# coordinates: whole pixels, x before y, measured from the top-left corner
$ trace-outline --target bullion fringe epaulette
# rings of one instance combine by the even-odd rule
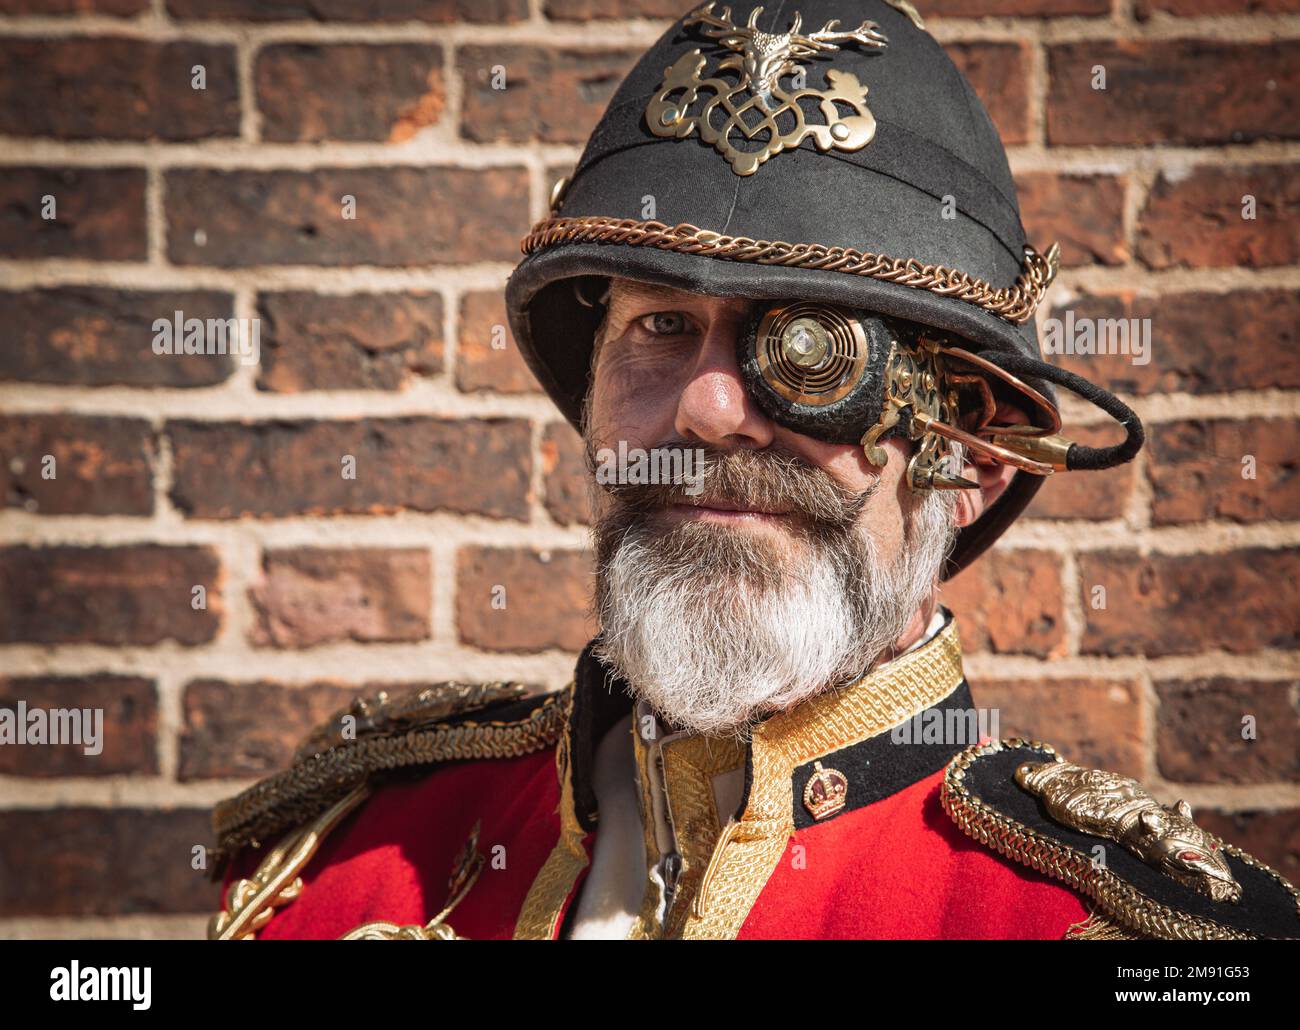
[[[258,783],[214,808],[212,823],[217,842],[211,864],[213,879],[220,878],[228,861],[244,847],[256,847],[314,819],[370,782],[376,774],[452,761],[520,757],[551,746],[560,738],[572,700],[572,685],[556,693],[533,697],[518,683],[463,684],[449,683],[396,695],[385,693],[353,702],[312,731],[298,749],[291,767]],[[511,718],[485,719],[487,709],[511,707]]]
[[[1089,920],[1072,928],[1071,939],[1300,939],[1300,891],[1267,865],[1193,824],[1187,804],[1162,807],[1133,779],[1068,764],[1048,744],[1014,738],[971,746],[953,759],[946,770],[940,793],[943,808],[966,835],[1011,859],[1069,885],[1096,903]]]

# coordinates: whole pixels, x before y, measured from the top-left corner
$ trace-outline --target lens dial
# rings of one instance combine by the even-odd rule
[[[761,375],[771,389],[790,402],[817,407],[832,404],[844,398],[858,383],[869,357],[869,345],[860,322],[839,309],[814,303],[798,303],[769,309],[760,321],[756,331],[755,356]]]

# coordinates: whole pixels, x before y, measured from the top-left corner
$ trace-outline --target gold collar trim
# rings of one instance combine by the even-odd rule
[[[525,255],[560,244],[596,242],[640,246],[749,263],[828,270],[876,279],[959,299],[1018,325],[1030,321],[1059,269],[1059,246],[1054,243],[1044,255],[1026,244],[1020,274],[1011,286],[999,287],[953,268],[820,243],[793,243],[724,235],[685,222],[671,227],[663,222],[594,215],[577,217],[551,216],[535,224],[519,245]]]

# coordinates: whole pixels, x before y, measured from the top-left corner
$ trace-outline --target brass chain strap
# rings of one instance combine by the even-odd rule
[[[526,255],[563,243],[612,243],[641,246],[742,262],[837,271],[877,279],[956,298],[989,311],[1016,325],[1030,320],[1059,268],[1059,246],[1054,243],[1044,255],[1026,244],[1021,272],[1011,287],[999,287],[955,269],[856,250],[852,248],[728,236],[687,223],[670,226],[662,222],[594,216],[570,217],[552,216],[537,223],[521,241],[521,251]]]

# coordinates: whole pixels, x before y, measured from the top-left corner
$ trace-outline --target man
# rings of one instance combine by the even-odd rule
[[[592,474],[599,636],[581,656],[569,689],[537,698],[510,684],[454,685],[408,697],[360,701],[312,734],[292,767],[217,808],[221,858],[235,857],[212,937],[399,939],[849,937],[1080,938],[1297,936],[1296,891],[1275,873],[1196,827],[1186,806],[1162,807],[1134,781],[1067,763],[1044,743],[985,739],[962,672],[955,620],[939,603],[939,581],[975,559],[1024,508],[1045,474],[1126,462],[1143,443],[1137,416],[1105,391],[1041,362],[1032,316],[1055,272],[1055,254],[1026,247],[1003,149],[980,103],[908,4],[805,0],[798,9],[703,5],[680,19],[628,74],[545,221],[531,231],[506,293],[514,336],[542,384],[584,437]],[[1062,439],[1051,383],[1074,389],[1118,419],[1124,439],[1095,450]]]

